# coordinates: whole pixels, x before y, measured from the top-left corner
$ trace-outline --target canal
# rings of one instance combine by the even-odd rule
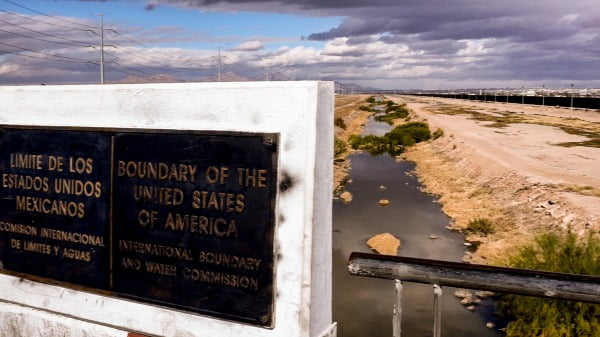
[[[405,161],[398,161],[389,155],[373,156],[365,152],[349,156],[352,166],[346,190],[353,194],[353,201],[347,205],[340,200],[333,200],[333,317],[338,324],[338,337],[392,337],[392,315],[394,288],[393,281],[349,276],[346,267],[347,259],[352,251],[371,252],[365,242],[373,235],[389,232],[400,239],[402,244],[397,255],[460,262],[465,250],[463,235],[447,230],[450,220],[442,211],[435,197],[421,191],[419,182],[413,173],[415,164]],[[485,323],[492,320],[493,306],[489,301],[485,302],[473,312],[466,310],[455,297],[453,288],[444,288],[442,322],[442,336],[447,337],[494,337],[504,335],[496,330],[487,328]],[[433,291],[431,286],[405,282],[403,294],[402,336],[431,336],[433,317]],[[365,133],[380,135],[389,130],[389,126],[370,119],[365,128]],[[390,205],[384,208],[377,203],[381,199],[389,199]],[[432,235],[438,239],[430,239]]]

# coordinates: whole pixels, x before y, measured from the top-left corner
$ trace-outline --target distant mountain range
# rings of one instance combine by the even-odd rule
[[[335,92],[341,94],[363,93],[368,92],[373,92],[380,91],[381,89],[370,87],[364,87],[354,83],[341,83],[336,81],[335,84]]]
[[[160,83],[193,82],[217,82],[219,79],[217,75],[199,78],[200,79],[188,80],[183,80],[167,74],[157,74],[159,75],[145,76],[129,76],[122,80],[116,81],[114,83],[128,84],[135,83]],[[233,72],[221,72],[220,81],[225,82],[261,81],[265,81],[265,76],[257,77],[253,78],[244,76]],[[269,74],[269,80],[276,81],[284,81],[293,80],[293,78],[280,73]]]
[[[217,82],[219,77],[215,76],[205,77],[191,81],[182,80],[167,74],[156,74],[158,75],[146,76],[128,76],[122,80],[111,82],[113,83],[126,84],[149,83],[171,83],[194,82]],[[341,94],[345,94],[366,92],[379,91],[380,89],[368,87],[364,87],[354,83],[343,83],[334,81],[335,92]],[[225,82],[263,81],[265,80],[265,76],[252,78],[240,75],[233,72],[222,72],[220,81]],[[269,74],[269,81],[292,81],[296,79],[282,73],[277,72]]]

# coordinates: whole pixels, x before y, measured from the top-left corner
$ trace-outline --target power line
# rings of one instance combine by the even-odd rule
[[[57,58],[64,58],[64,59],[77,61],[80,63],[95,63],[92,61],[83,59],[64,56],[53,54],[37,51],[25,48],[24,48],[0,41],[0,45],[1,44],[15,48],[35,53],[46,55]]]
[[[83,29],[50,22],[14,13],[0,9],[0,12],[27,20],[71,30],[91,32],[100,37],[100,62],[79,58],[59,55],[25,48],[0,41],[0,44],[39,55],[44,55],[45,57],[6,51],[6,53],[24,57],[35,58],[44,60],[101,65],[101,83],[103,83],[104,53],[111,55],[117,59],[108,63],[126,69],[149,76],[156,75],[149,72],[124,65],[124,63],[133,64],[156,73],[203,71],[214,69],[214,65],[201,68],[197,67],[179,67],[170,65],[176,62],[183,64],[190,62],[196,62],[200,60],[186,60],[156,56],[127,45],[126,40],[145,49],[152,48],[113,29],[105,29],[101,16],[100,27],[85,24],[55,16],[21,5],[9,0],[2,1],[49,18],[81,27],[86,27],[92,29]],[[33,29],[11,22],[0,19],[5,24],[65,42],[61,42],[1,29],[1,32],[39,41],[78,47],[92,47],[99,45],[91,43],[66,38]],[[116,38],[124,42],[113,42],[128,51],[122,56],[104,51],[105,43],[104,34],[107,30],[114,33]],[[144,58],[162,60],[168,63],[163,63],[153,60],[151,62],[163,67],[154,67],[127,60],[126,58],[135,58],[134,54],[143,56]],[[222,55],[218,55],[218,70],[228,65],[221,62]],[[132,75],[134,74],[114,68],[112,70]],[[207,61],[216,57],[201,58],[201,61]],[[110,40],[105,40],[110,43]]]
[[[230,64],[225,64],[225,66],[229,67],[236,68],[241,71],[259,71],[259,70],[255,68],[251,68],[247,66],[244,66],[239,63],[232,63]]]
[[[207,68],[191,67],[183,67],[175,66],[168,64],[152,60],[150,59],[157,58],[145,52],[138,51],[133,48],[127,47],[117,43],[116,47],[117,49],[122,48],[126,50],[134,50],[128,53],[133,54],[139,55],[149,60],[149,62],[155,63],[162,66],[170,69],[170,71],[180,72],[195,71],[199,71],[210,70]],[[167,60],[171,62],[182,62],[182,60],[174,59],[159,58]],[[130,63],[135,63],[145,67],[152,68],[160,68],[156,67],[147,66],[134,62]],[[120,57],[113,54],[112,55],[116,57]],[[108,40],[112,43],[113,41]]]
[[[133,76],[135,76],[139,77],[141,75],[136,74],[126,71],[115,68],[112,68],[108,71],[114,71]],[[184,81],[179,78],[173,78],[178,81]],[[152,76],[151,74],[150,76]]]
[[[208,68],[184,68],[172,67],[168,65],[165,65],[166,68],[160,67],[153,67],[149,66],[136,62],[130,61],[126,62],[131,63],[143,68],[145,68],[151,70],[161,72],[159,71],[166,72],[183,72],[198,71],[202,71],[211,70]],[[105,51],[104,53],[112,56],[119,60],[123,60],[123,58],[111,52],[109,52]]]
[[[171,62],[191,62],[188,60],[176,59],[172,58],[168,58],[151,55],[143,52],[140,52],[133,48],[125,45],[119,42],[109,39],[108,41],[114,44],[118,47],[121,47],[127,49],[134,50],[134,53],[139,53],[145,57],[160,60]],[[148,49],[153,47],[146,46],[131,39],[127,40],[133,41],[144,48]],[[164,66],[171,67],[170,65],[158,62],[159,61],[152,61],[155,63],[160,64]],[[207,60],[215,57],[213,56],[211,57],[204,58],[200,60]],[[117,33],[113,28],[108,30]],[[119,33],[119,35],[125,37],[125,36]],[[187,67],[178,67],[183,69]]]
[[[69,41],[76,42],[74,43],[67,43],[48,40],[0,29],[1,31],[23,37],[51,43],[58,43],[80,47],[88,47],[92,46],[88,43],[58,37],[54,35],[35,30],[0,19],[1,22],[40,34]],[[78,63],[87,63],[92,61],[85,60],[42,52],[37,51],[2,42],[0,43],[11,47],[30,52],[45,55],[56,58],[68,60]],[[104,83],[104,28],[101,14],[101,24],[99,29],[101,38],[100,45],[100,70],[101,84]],[[95,29],[98,29],[97,27],[77,23],[73,21],[55,17],[28,7],[20,5],[8,0],[4,0],[4,1],[33,12],[65,22]],[[10,15],[14,15],[34,21],[69,29],[88,31],[90,30],[64,26],[64,25],[53,24],[45,21],[27,18],[27,17],[1,10],[3,12]],[[120,63],[115,61],[114,64],[148,75],[152,75],[150,73],[127,67]],[[32,57],[40,59],[53,60],[46,57]],[[26,57],[29,56],[15,53],[11,53],[13,54]]]
[[[120,36],[133,43],[145,48],[150,48],[142,43],[128,37],[122,34],[116,30],[114,29],[109,30]]]
[[[109,71],[109,72],[112,71],[120,72],[121,73],[130,75],[135,76],[140,76],[140,75],[130,72],[122,70],[115,68],[111,68]]]
[[[202,58],[203,59],[186,60],[175,58],[168,58],[151,55],[146,51],[141,51],[135,48],[127,46],[119,42],[112,40],[106,40],[111,43],[118,49],[130,50],[130,54],[138,55],[148,60],[153,63],[169,68],[170,71],[180,72],[195,71],[202,71],[209,70],[209,68],[204,68],[193,66],[176,66],[168,64],[153,60],[152,59],[164,60],[173,63],[177,62],[184,63],[196,61],[206,61],[214,58],[214,56]],[[156,67],[146,66],[139,63],[135,63],[142,66],[150,68],[160,68]],[[113,56],[118,57],[117,55],[112,54]]]
[[[1,32],[5,32],[6,33],[15,35],[40,41],[58,44],[74,46],[81,47],[91,47],[91,45],[84,46],[72,43],[55,41],[48,40],[34,37],[22,34],[4,30],[0,29]]]
[[[41,12],[19,4],[9,0],[2,0],[13,5],[30,11],[53,19],[61,21],[80,26],[95,29],[99,29],[99,27],[97,27],[65,19],[47,14],[48,13]]]
[[[107,40],[107,41],[115,45],[116,48],[122,47],[121,48],[134,50],[134,53],[138,53],[143,56],[149,58],[164,59],[162,58],[161,58],[149,55],[147,53],[139,52],[133,48],[126,46],[116,41],[110,40],[111,39]],[[165,66],[169,66],[169,65],[156,61],[152,61],[152,62]],[[171,60],[166,59],[166,60],[171,61]]]
[[[19,17],[30,21],[42,23],[62,28],[65,28],[75,30],[90,32],[94,32],[92,30],[88,29],[84,29],[72,27],[67,26],[54,23],[45,21],[43,20],[35,19],[25,15],[21,15],[16,13],[3,10],[0,9],[0,12],[6,13],[6,14]]]
[[[81,47],[86,47],[90,45],[89,43],[70,39],[61,37],[43,32],[32,29],[16,24],[0,19],[0,22],[26,30],[47,36],[66,41],[69,41],[75,43],[82,44]]]
[[[123,65],[116,61],[112,61],[110,62],[118,65],[124,68],[144,74],[150,76],[156,75],[157,74],[153,74],[149,73],[133,68]]]
[[[14,52],[3,50],[0,49],[0,52],[17,56],[31,58],[40,59],[48,61],[55,61],[71,63],[79,63],[94,64],[98,64],[94,62],[71,61],[71,60],[51,59],[50,59],[46,57],[37,57],[39,56],[21,54],[18,52]],[[31,51],[37,53],[39,52]],[[43,54],[45,53],[40,53]]]

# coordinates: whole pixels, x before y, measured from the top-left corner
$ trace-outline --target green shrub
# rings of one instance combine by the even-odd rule
[[[399,112],[403,114],[405,116],[403,117],[408,116],[409,112],[409,111],[405,104],[401,105],[388,105],[386,108],[386,113],[393,112]]]
[[[434,140],[439,138],[443,136],[444,135],[444,131],[440,128],[437,128],[432,135],[432,137]]]
[[[334,157],[337,157],[343,154],[347,150],[347,146],[346,143],[342,140],[336,137],[334,137]]]
[[[359,107],[359,110],[371,112],[373,110],[370,107],[362,105],[362,106]]]
[[[356,135],[350,136],[349,140],[350,146],[354,149],[359,149],[366,150],[373,154],[378,155],[386,152],[392,155],[397,155],[402,153],[404,147],[413,145],[419,142],[430,139],[431,135],[427,124],[422,122],[415,122],[402,125],[395,128],[381,137],[373,135],[367,135],[363,137]]]
[[[423,122],[411,122],[399,126],[395,128],[390,132],[386,133],[385,137],[389,138],[391,142],[403,145],[410,145],[431,139],[431,133],[429,129],[428,124]],[[408,142],[413,144],[406,144],[409,138],[413,139]]]
[[[343,119],[344,118],[338,117],[337,116],[334,120],[334,125],[339,127],[343,129],[346,129],[347,126],[346,125]]]
[[[401,118],[405,118],[408,114],[408,112],[397,111],[395,112],[390,113],[383,115],[376,115],[374,119],[377,121],[381,122],[385,122],[390,125],[394,124],[393,123],[393,120]]]
[[[401,144],[404,146],[411,146],[415,145],[417,141],[414,138],[407,134],[406,134],[402,136],[400,145]]]
[[[388,103],[392,103],[392,105],[388,104],[385,111],[387,113],[384,115],[379,115],[375,116],[375,121],[385,122],[392,126],[393,120],[401,118],[407,118],[409,115],[409,111],[405,105],[395,105],[395,103],[388,101]]]
[[[348,140],[349,145],[355,150],[360,148],[360,147],[363,143],[362,137],[359,135],[351,135]]]
[[[370,96],[366,101],[369,103],[375,103],[376,101],[375,102],[375,98],[374,96]]]
[[[465,231],[467,233],[471,233],[486,236],[495,232],[494,227],[492,223],[489,219],[485,218],[476,218],[471,220],[470,220]]]
[[[513,295],[504,295],[497,307],[512,320],[508,325],[506,331],[506,336],[511,337],[557,336],[566,337],[587,337],[598,336],[600,329],[600,305]],[[521,248],[518,252],[509,259],[509,263],[512,267],[557,272],[600,276],[600,240],[597,235],[591,235],[578,242],[576,235],[570,232],[564,235],[550,234],[544,234],[536,238],[534,243]]]

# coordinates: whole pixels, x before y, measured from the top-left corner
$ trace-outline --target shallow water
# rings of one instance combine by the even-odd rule
[[[419,191],[419,181],[411,174],[415,165],[407,161],[398,162],[388,155],[376,157],[363,153],[348,157],[352,163],[350,178],[354,181],[345,187],[355,197],[349,205],[337,200],[333,203],[333,319],[338,322],[338,337],[364,336],[383,337],[392,337],[392,313],[394,290],[393,281],[350,276],[346,268],[347,259],[352,251],[371,252],[365,241],[375,234],[389,232],[403,241],[398,255],[452,261],[460,261],[464,253],[463,236],[445,229],[451,219],[444,215],[434,197]],[[442,336],[447,337],[476,337],[503,336],[500,332],[486,328],[485,323],[492,319],[490,306],[481,305],[474,313],[466,310],[453,295],[455,288],[444,288],[442,320]],[[433,316],[433,291],[431,286],[404,282],[402,322],[402,336],[431,336]],[[370,121],[365,130],[370,133],[384,133],[390,128],[386,124]],[[390,206],[380,207],[377,202],[383,198],[390,200]],[[437,235],[438,239],[428,239],[431,234]]]
[[[371,116],[365,126],[364,130],[364,134],[370,134],[378,136],[382,136],[387,132],[391,130],[391,126],[386,123],[380,122],[375,121],[373,116]]]

